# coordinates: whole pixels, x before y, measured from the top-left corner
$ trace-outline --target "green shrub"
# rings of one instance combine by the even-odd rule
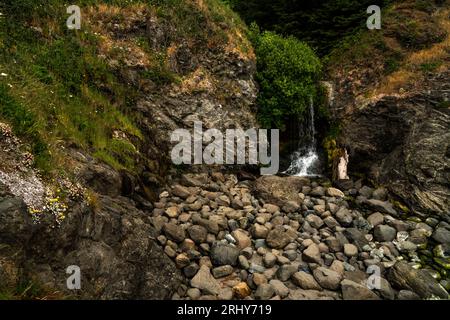
[[[260,85],[260,94],[258,99],[259,111],[259,120],[264,127],[275,127],[284,130],[286,123],[290,120],[302,120],[305,111],[318,92],[317,84],[321,71],[321,62],[309,46],[293,37],[286,38],[269,31],[261,33],[253,25],[251,37],[255,45],[255,50],[257,58],[257,79]]]

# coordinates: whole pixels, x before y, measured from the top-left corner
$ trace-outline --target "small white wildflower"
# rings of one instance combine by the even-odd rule
[[[13,85],[9,83],[7,85],[11,88],[13,88]]]
[[[2,72],[1,74],[0,72],[0,76],[5,77],[9,75],[7,74]]]

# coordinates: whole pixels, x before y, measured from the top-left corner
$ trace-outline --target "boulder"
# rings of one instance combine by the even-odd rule
[[[309,179],[300,177],[289,177],[267,176],[262,176],[253,182],[253,192],[257,198],[264,200],[267,203],[273,204],[279,207],[283,207],[287,202],[292,201],[298,204],[302,201],[299,195],[299,193],[304,185],[309,185]]]
[[[192,287],[197,288],[201,290],[205,293],[208,294],[216,295],[220,292],[221,287],[219,283],[211,274],[210,269],[206,266],[202,266],[197,273],[191,280],[190,283]]]
[[[396,288],[412,291],[425,300],[434,296],[444,299],[448,299],[449,295],[445,289],[426,271],[413,269],[411,266],[404,262],[398,262],[389,270],[388,279]]]
[[[376,241],[383,242],[388,242],[393,241],[396,237],[397,233],[396,229],[386,225],[377,225],[374,230],[374,237]]]
[[[367,288],[368,287],[357,283],[350,280],[344,279],[341,283],[342,294],[344,300],[380,300],[380,298],[372,291]]]
[[[283,248],[290,243],[291,239],[290,235],[285,231],[283,227],[277,227],[269,232],[266,239],[267,245],[272,248],[277,249],[281,249]]]
[[[300,271],[292,275],[292,282],[301,288],[307,290],[322,290],[321,286],[320,286],[312,275],[302,271]]]
[[[317,267],[313,272],[314,277],[321,287],[326,289],[333,290],[337,290],[339,287],[340,283],[342,279],[340,274],[324,267]]]
[[[236,266],[240,251],[237,247],[227,244],[215,243],[211,249],[210,255],[212,263],[217,266],[227,265]]]

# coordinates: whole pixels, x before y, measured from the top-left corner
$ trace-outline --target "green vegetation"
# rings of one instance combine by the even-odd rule
[[[274,33],[266,31],[261,34],[254,25],[251,37],[254,42],[258,68],[257,79],[260,85],[260,94],[258,98],[259,110],[259,117],[260,121],[264,127],[274,127],[284,129],[287,122],[291,120],[295,120],[302,121],[304,112],[315,97],[317,93],[317,82],[319,78],[321,70],[321,64],[319,59],[308,45],[292,37],[285,38]]]
[[[136,89],[123,85],[116,73],[97,55],[98,38],[90,33],[70,31],[61,26],[66,22],[62,19],[54,28],[56,32],[51,38],[46,36],[47,30],[37,31],[18,22],[27,16],[22,13],[34,10],[31,16],[42,14],[42,20],[47,14],[39,11],[40,6],[33,7],[29,1],[22,0],[17,2],[6,3],[6,16],[2,23],[0,38],[0,71],[6,75],[1,79],[0,94],[0,117],[11,123],[16,133],[32,144],[37,166],[40,170],[48,171],[58,163],[51,163],[58,157],[58,141],[68,141],[81,148],[106,155],[115,160],[107,162],[115,167],[133,170],[137,152],[129,152],[134,146],[129,142],[116,139],[112,137],[113,130],[120,130],[128,136],[140,140],[142,136],[130,115],[129,106],[134,100],[137,94]],[[59,10],[59,16],[66,17],[63,5],[56,5],[57,1],[48,1],[46,9]]]
[[[0,83],[0,117],[7,119],[13,126],[15,134],[26,137],[30,142],[32,149],[31,150],[35,157],[35,165],[39,167],[45,171],[49,170],[49,163],[50,155],[47,146],[38,132],[39,125],[34,114],[9,95],[7,87],[3,84]]]
[[[251,44],[232,34],[238,30],[245,30],[245,25],[233,11],[218,0],[205,0],[204,9],[194,2],[182,0],[81,0],[76,3],[82,8],[82,31],[68,30],[65,25],[68,15],[66,11],[67,3],[61,0],[42,0],[37,5],[35,0],[4,0],[0,5],[0,71],[4,76],[0,76],[0,121],[10,122],[15,133],[31,145],[34,153],[37,167],[46,172],[65,165],[64,156],[61,151],[61,142],[81,148],[118,169],[135,170],[140,157],[139,148],[144,139],[137,125],[140,120],[133,108],[141,95],[140,81],[151,81],[157,88],[179,82],[180,76],[170,68],[168,61],[168,47],[183,40],[188,43],[228,43],[231,37],[236,46],[244,52],[251,51]],[[160,23],[172,27],[167,29],[158,49],[152,48],[151,41],[145,33],[134,35],[135,39],[130,42],[145,53],[151,64],[137,70],[138,83],[125,82],[127,52],[120,49],[122,43],[114,44],[107,53],[102,47],[104,40],[87,17],[87,7],[96,8],[103,19],[121,24],[127,21],[127,14],[135,12],[142,4],[158,15]],[[121,7],[121,10],[110,10],[110,6]]]

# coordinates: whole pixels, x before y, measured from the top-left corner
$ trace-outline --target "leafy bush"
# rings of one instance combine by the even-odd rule
[[[284,130],[286,124],[289,120],[302,121],[304,112],[317,94],[317,83],[321,70],[321,63],[319,59],[308,45],[292,37],[285,38],[272,32],[266,31],[260,34],[254,24],[251,33],[251,37],[255,45],[255,50],[257,58],[257,79],[260,85],[260,94],[258,99],[259,109],[259,117],[261,124],[265,127],[275,127]]]

